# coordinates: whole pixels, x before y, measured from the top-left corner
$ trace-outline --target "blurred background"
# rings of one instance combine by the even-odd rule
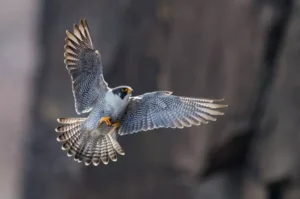
[[[2,95],[0,123],[2,128],[0,136],[0,197],[4,199],[101,199],[112,199],[120,198],[143,199],[300,199],[300,155],[299,151],[300,104],[300,82],[298,78],[300,71],[300,14],[300,0],[83,0],[1,0],[0,5],[0,88]],[[71,88],[71,82],[63,61],[65,30],[70,29],[82,16],[88,20],[94,45],[103,56],[105,78],[111,87],[122,84],[129,85],[139,94],[154,90],[171,90],[177,95],[210,98],[224,98],[229,107],[224,110],[226,115],[207,125],[179,130],[162,129],[118,138],[127,155],[119,157],[117,162],[95,167],[87,167],[74,161],[61,150],[61,144],[56,141],[56,117],[76,116]]]

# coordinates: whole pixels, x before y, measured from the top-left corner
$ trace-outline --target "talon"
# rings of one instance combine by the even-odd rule
[[[118,122],[115,123],[111,125],[114,126],[116,128],[120,127],[120,123]]]
[[[103,123],[104,122],[109,126],[113,125],[111,123],[111,118],[109,117],[102,117],[99,122],[99,125]]]
[[[113,128],[111,129],[108,134],[112,134],[115,130],[116,129],[120,127],[120,123],[118,122],[115,123],[111,125],[115,128]]]

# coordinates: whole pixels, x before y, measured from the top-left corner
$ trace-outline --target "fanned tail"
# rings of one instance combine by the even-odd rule
[[[120,145],[116,140],[109,132],[113,127],[106,126],[106,124],[103,124],[98,128],[92,131],[85,130],[82,125],[86,118],[58,118],[57,121],[63,125],[56,128],[55,131],[61,134],[57,137],[57,141],[64,142],[62,146],[62,150],[66,150],[69,157],[74,156],[74,160],[78,162],[84,162],[86,166],[92,164],[95,166],[99,165],[101,161],[106,165],[110,162],[108,160],[117,161],[117,153],[121,155],[125,155],[124,151]]]

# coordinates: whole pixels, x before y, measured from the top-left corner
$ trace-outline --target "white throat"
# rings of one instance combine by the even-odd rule
[[[126,107],[128,103],[128,96],[127,96],[123,99],[122,99],[117,95],[115,95],[112,91],[108,91],[105,96],[105,100],[107,105],[108,105],[112,108],[114,109],[118,109],[118,108],[122,109]]]

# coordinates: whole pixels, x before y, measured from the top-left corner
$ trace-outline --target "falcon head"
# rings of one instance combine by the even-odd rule
[[[113,88],[112,91],[113,94],[118,96],[119,97],[123,100],[126,99],[128,100],[131,95],[132,95],[133,91],[133,89],[131,87],[127,86],[118,86],[120,87]]]

